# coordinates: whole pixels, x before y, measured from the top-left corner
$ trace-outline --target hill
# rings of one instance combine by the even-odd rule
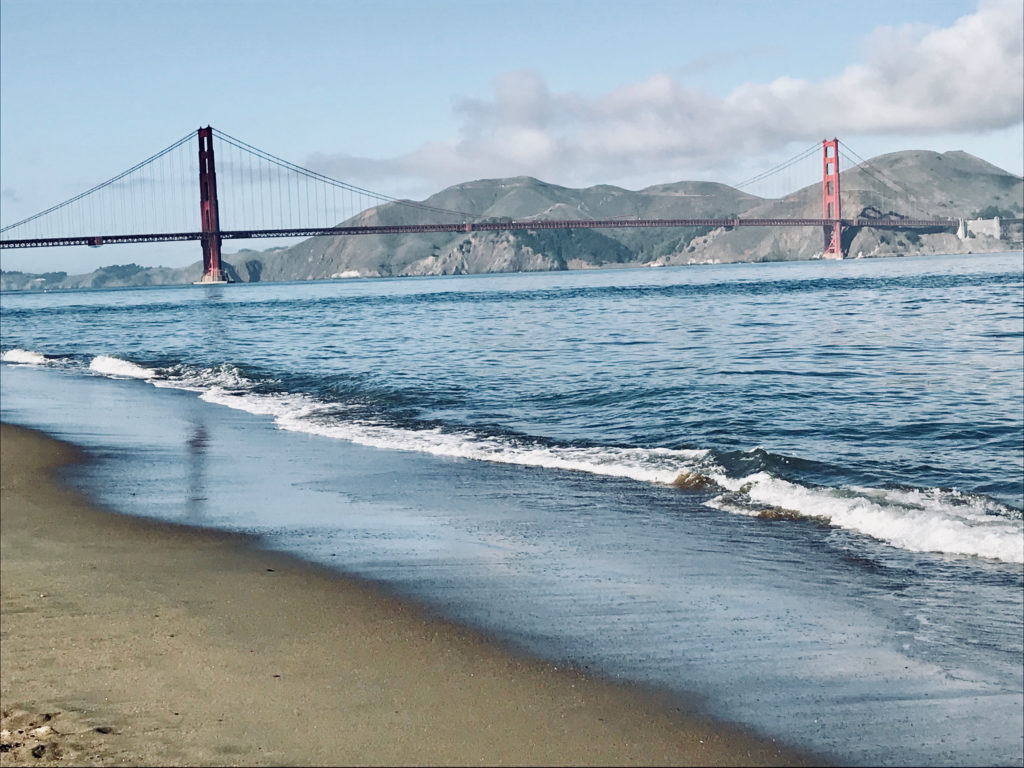
[[[982,213],[1018,219],[1024,210],[1024,180],[965,152],[906,151],[877,156],[868,163],[842,172],[843,217],[848,218],[896,214],[919,219],[976,218]],[[716,232],[713,236],[695,244],[695,250],[705,259],[720,261],[766,261],[811,258],[822,251],[823,237],[817,230],[800,228],[749,229]],[[1010,243],[993,238],[959,240],[955,234],[881,230],[866,228],[845,232],[843,246],[850,257],[900,255],[912,253],[964,253],[1010,249]],[[780,200],[767,200],[744,213],[749,217],[817,218],[821,216],[821,185],[810,185]]]
[[[291,247],[258,251],[245,249],[224,257],[226,273],[236,282],[283,281],[351,277],[433,275],[578,269],[601,267],[809,259],[822,252],[822,232],[814,228],[708,228],[564,230],[313,237]],[[821,188],[816,183],[779,199],[764,199],[719,183],[690,181],[656,185],[635,192],[606,184],[575,190],[528,177],[470,181],[450,187],[422,201],[428,207],[470,212],[485,219],[528,218],[555,219],[788,217],[821,218]],[[885,215],[894,209],[911,218],[972,218],[981,213],[1017,218],[1024,214],[1024,180],[965,152],[905,151],[879,156],[842,174],[844,217]],[[984,235],[964,240],[947,233],[898,232],[866,228],[846,232],[843,243],[851,257],[1007,250],[1010,243]],[[131,265],[104,268],[88,275],[0,273],[0,290],[71,288],[186,283],[200,277],[199,263],[182,269],[147,269]],[[439,221],[437,212],[391,203],[362,212],[343,225],[396,225]]]

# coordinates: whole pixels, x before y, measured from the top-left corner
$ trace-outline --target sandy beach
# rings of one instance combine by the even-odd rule
[[[2,428],[2,580],[2,653],[3,764],[590,764],[757,765],[801,763],[800,756],[738,730],[708,721],[675,700],[518,656],[481,637],[373,588],[279,554],[261,551],[251,538],[124,517],[98,508],[54,480],[59,466],[83,459],[74,447],[5,423]]]

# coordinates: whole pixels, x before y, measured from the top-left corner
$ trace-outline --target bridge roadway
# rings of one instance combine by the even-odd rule
[[[461,232],[531,230],[629,228],[708,227],[714,228],[795,226],[804,227],[832,226],[836,221],[829,219],[764,218],[703,219],[638,219],[599,220],[516,220],[439,224],[386,225],[369,226],[248,230],[227,230],[219,233],[222,240],[267,238]],[[0,240],[0,248],[48,247],[136,243],[202,240],[210,235],[202,232],[180,232],[175,233],[87,236]],[[891,229],[929,229],[955,232],[960,224],[956,219],[931,220],[854,218],[840,220],[843,227],[869,227]]]

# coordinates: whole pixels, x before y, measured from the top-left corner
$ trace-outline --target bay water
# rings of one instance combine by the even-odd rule
[[[846,764],[1024,764],[1024,255],[1008,254],[548,273],[6,294],[0,296],[0,417],[82,444],[96,460],[74,470],[68,480],[119,512],[253,533],[260,543],[380,584],[519,650],[607,677],[647,684],[707,713]]]

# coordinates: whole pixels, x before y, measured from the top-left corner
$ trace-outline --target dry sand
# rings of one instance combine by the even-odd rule
[[[0,432],[0,703],[3,713],[1,764],[186,764],[190,765],[321,764],[795,764],[799,756],[741,732],[709,722],[653,694],[514,655],[485,639],[374,589],[288,557],[259,550],[250,538],[129,518],[99,509],[53,480],[56,467],[81,458],[72,446],[5,424]]]

